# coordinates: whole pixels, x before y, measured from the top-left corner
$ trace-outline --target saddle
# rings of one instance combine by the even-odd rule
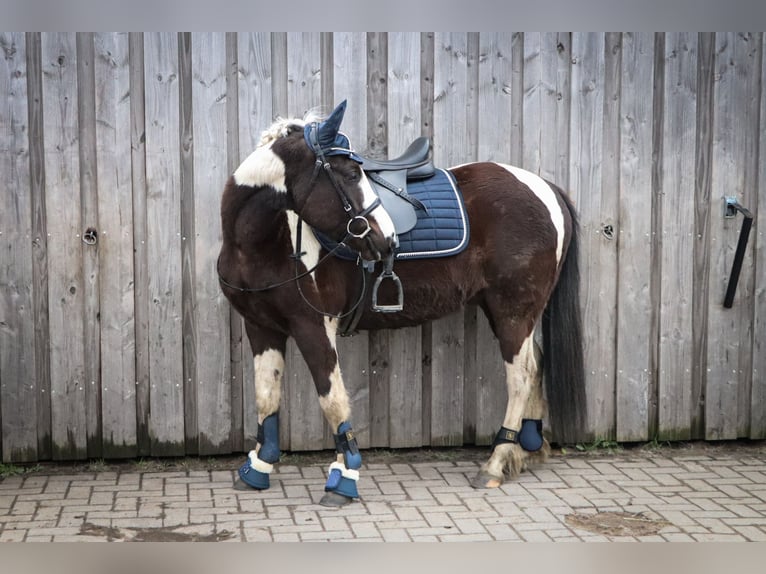
[[[432,177],[435,173],[433,162],[429,159],[430,141],[427,137],[417,137],[400,156],[387,160],[378,160],[361,157],[363,161],[362,168],[379,196],[384,207],[391,217],[397,234],[401,235],[414,228],[418,219],[416,210],[421,210],[428,214],[426,206],[419,200],[407,193],[407,182],[421,180]]]

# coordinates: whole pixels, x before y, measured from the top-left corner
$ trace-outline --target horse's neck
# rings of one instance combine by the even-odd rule
[[[251,189],[232,186],[226,189],[222,202],[222,220],[224,241],[237,245],[249,251],[260,244],[266,244],[273,243],[279,236],[289,232],[286,219],[287,203],[284,199],[267,192],[263,189]]]

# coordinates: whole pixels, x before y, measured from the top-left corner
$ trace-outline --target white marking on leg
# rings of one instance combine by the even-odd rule
[[[514,356],[511,363],[505,362],[508,400],[503,426],[511,430],[520,431],[523,416],[527,409],[527,405],[533,386],[539,377],[538,368],[534,350],[534,335],[530,334],[524,341],[518,354]],[[485,467],[486,471],[492,476],[501,477],[514,448],[521,448],[517,445],[505,443],[497,446]]]
[[[258,415],[258,421],[261,425],[264,419],[278,410],[281,392],[281,386],[285,365],[283,353],[273,349],[269,349],[254,357],[255,392]]]
[[[344,385],[341,372],[337,358],[335,366],[329,377],[330,385],[330,390],[327,395],[318,397],[323,412],[331,427],[333,432],[337,432],[337,428],[340,423],[348,420],[350,416],[350,406],[348,394]],[[324,324],[329,343],[333,350],[336,350],[337,319],[325,317]]]
[[[498,164],[514,175],[517,179],[523,183],[541,200],[548,210],[550,214],[551,220],[557,232],[557,245],[556,250],[557,264],[561,261],[565,231],[564,226],[564,216],[556,194],[547,182],[537,175],[533,173],[520,168],[504,164]]]
[[[300,250],[306,254],[300,257],[307,270],[312,269],[318,263],[321,246],[309,225],[304,223],[302,226],[302,236]],[[297,232],[299,216],[293,211],[288,209],[286,212],[290,231],[291,241],[294,253],[298,250],[297,241]],[[314,278],[313,270],[310,277]]]
[[[270,186],[280,193],[286,193],[285,175],[286,171],[284,161],[271,150],[273,142],[258,147],[245,159],[235,171],[233,175],[235,183],[239,185],[255,187]]]
[[[538,366],[535,360],[533,335],[529,335],[524,341],[519,352],[513,359],[512,363],[505,363],[508,394],[508,403],[503,425],[508,429],[520,430],[522,419],[527,407],[527,403],[534,383],[538,376]]]

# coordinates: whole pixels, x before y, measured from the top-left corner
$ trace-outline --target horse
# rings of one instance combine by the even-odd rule
[[[339,366],[336,342],[341,321],[355,310],[357,330],[391,329],[419,325],[476,303],[483,311],[499,344],[506,371],[507,409],[489,455],[470,484],[477,488],[497,488],[533,463],[546,461],[551,448],[541,426],[547,411],[559,444],[572,443],[580,436],[586,419],[578,266],[578,225],[575,207],[561,188],[524,169],[494,162],[467,163],[445,170],[460,189],[471,236],[461,252],[445,257],[395,260],[398,244],[397,226],[365,171],[365,163],[376,164],[355,152],[340,127],[346,105],[345,100],[325,119],[309,112],[304,118],[278,119],[264,131],[256,148],[226,180],[221,200],[222,243],[217,268],[222,291],[243,319],[253,355],[258,428],[256,444],[239,470],[235,488],[263,490],[270,486],[269,475],[280,458],[278,417],[287,338],[292,336],[311,373],[323,414],[334,433],[336,458],[330,465],[322,506],[342,506],[357,499],[362,456],[353,432],[349,399]],[[396,310],[372,308],[370,291],[359,288],[366,272],[381,272],[382,294],[405,301]],[[335,245],[353,251],[357,260],[343,258],[318,240],[319,236],[334,238]],[[542,350],[534,339],[538,323],[542,331]]]

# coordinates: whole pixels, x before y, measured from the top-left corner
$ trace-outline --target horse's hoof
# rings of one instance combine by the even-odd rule
[[[502,477],[493,476],[484,471],[480,471],[471,481],[472,486],[477,489],[482,489],[497,488],[502,485],[503,481]]]
[[[244,482],[242,479],[238,478],[235,482],[233,488],[239,491],[253,491],[258,492],[265,489],[254,487]]]
[[[354,499],[335,492],[326,492],[322,499],[320,500],[319,504],[326,507],[332,507],[337,508],[345,506],[351,503]]]

